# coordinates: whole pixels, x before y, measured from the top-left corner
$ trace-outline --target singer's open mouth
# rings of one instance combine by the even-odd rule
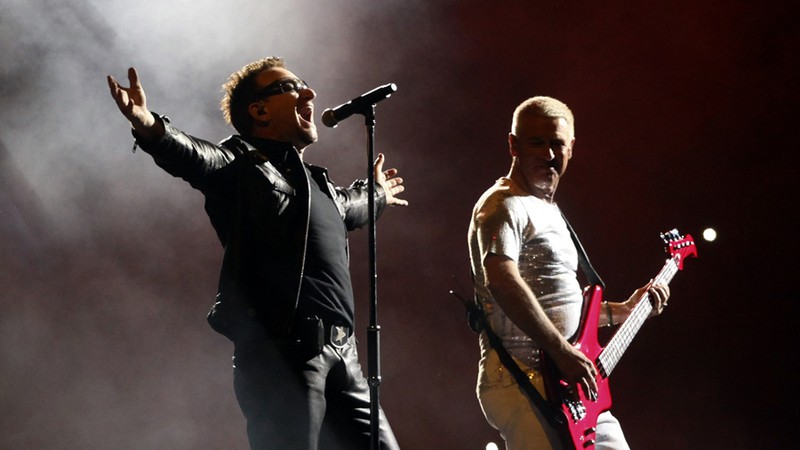
[[[311,122],[313,114],[313,107],[310,105],[305,105],[297,110],[298,114],[302,119],[306,121]]]

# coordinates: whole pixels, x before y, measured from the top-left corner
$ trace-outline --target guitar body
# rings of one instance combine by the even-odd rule
[[[611,408],[612,402],[608,378],[599,371],[597,376],[598,394],[596,401],[590,400],[581,389],[570,385],[564,380],[554,363],[544,354],[542,372],[548,400],[560,411],[564,419],[564,429],[559,431],[566,449],[593,449],[596,441],[596,426],[598,416]],[[593,361],[597,360],[603,349],[599,344],[597,331],[602,300],[602,288],[598,286],[589,286],[584,291],[584,308],[581,324],[573,345]]]
[[[563,417],[563,430],[558,430],[565,448],[579,450],[595,448],[597,419],[600,414],[609,410],[612,405],[608,378],[637,332],[653,310],[649,297],[649,293],[645,293],[626,319],[616,331],[605,347],[601,347],[598,340],[598,329],[603,292],[601,286],[591,285],[584,290],[584,303],[581,319],[581,323],[572,344],[589,358],[597,368],[596,380],[598,387],[597,399],[591,400],[582,389],[566,382],[552,360],[544,353],[542,360],[542,373],[547,399]],[[667,245],[666,250],[670,257],[654,280],[654,284],[667,285],[676,273],[683,268],[683,261],[688,257],[697,257],[697,252],[691,235],[682,236],[674,229],[660,235]]]

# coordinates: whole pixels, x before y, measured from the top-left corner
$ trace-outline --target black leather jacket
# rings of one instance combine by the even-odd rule
[[[225,250],[216,302],[207,316],[212,328],[236,342],[265,334],[276,338],[290,335],[298,302],[306,252],[310,209],[309,180],[297,151],[290,144],[263,140],[257,145],[289,150],[284,161],[270,161],[269,152],[254,147],[239,136],[232,136],[217,145],[195,138],[178,130],[164,116],[165,136],[157,142],[150,143],[137,140],[137,144],[154,158],[156,164],[174,176],[182,178],[204,194],[206,211]],[[356,181],[349,188],[335,187],[330,181],[324,168],[306,165],[314,178],[322,182],[334,200],[347,229],[352,230],[368,223],[368,190],[364,181]],[[376,215],[380,215],[387,203],[381,185],[376,185]]]

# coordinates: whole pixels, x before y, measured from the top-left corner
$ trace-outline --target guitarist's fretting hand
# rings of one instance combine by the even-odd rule
[[[634,308],[644,297],[645,293],[649,294],[649,299],[653,307],[650,317],[661,314],[667,305],[670,294],[670,290],[668,285],[656,284],[651,280],[649,283],[635,290],[625,302],[618,303],[608,302],[608,307],[612,313],[613,323],[609,322],[608,316],[605,312],[601,314],[600,326],[607,326],[616,325],[625,321],[629,316]]]
[[[649,317],[652,317],[661,314],[666,306],[670,295],[669,285],[653,285],[652,281],[647,285],[641,289],[647,288],[647,292],[649,293],[650,300],[653,306],[653,310]],[[633,306],[641,299],[641,294],[639,298]]]

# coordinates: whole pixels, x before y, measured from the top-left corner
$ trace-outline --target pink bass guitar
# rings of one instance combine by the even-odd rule
[[[612,404],[608,382],[608,378],[636,334],[650,314],[653,308],[647,293],[635,307],[630,315],[614,334],[605,347],[600,347],[597,332],[602,299],[602,290],[600,286],[592,285],[584,289],[584,312],[574,345],[593,361],[598,371],[597,379],[598,396],[595,402],[586,397],[582,389],[571,386],[564,380],[553,362],[544,357],[543,377],[548,400],[563,414],[566,424],[562,433],[566,447],[578,450],[595,448],[597,417],[603,412],[609,410]],[[683,261],[688,257],[697,256],[697,251],[691,235],[680,236],[676,229],[660,234],[667,245],[666,250],[670,257],[654,280],[655,284],[668,284],[679,270],[683,270]]]

